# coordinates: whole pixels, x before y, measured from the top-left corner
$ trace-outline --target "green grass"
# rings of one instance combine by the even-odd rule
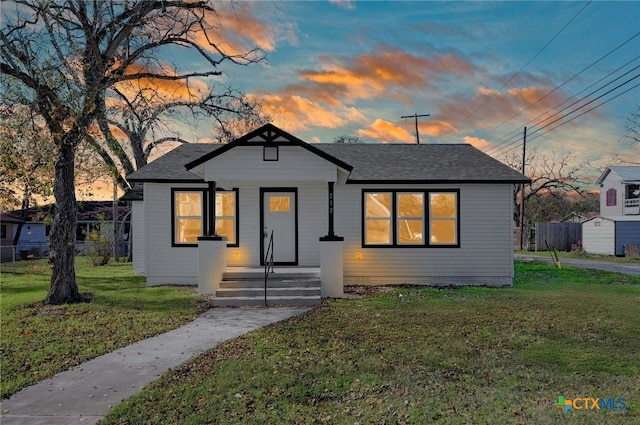
[[[0,394],[3,399],[23,388],[83,362],[145,338],[173,329],[195,318],[205,307],[193,288],[161,287],[145,287],[144,278],[134,277],[131,264],[117,263],[102,267],[93,267],[87,258],[78,257],[76,264],[77,282],[81,293],[91,293],[92,301],[88,303],[60,306],[43,306],[39,303],[45,298],[50,284],[50,273],[45,260],[17,262],[15,275],[11,264],[2,264],[0,305],[1,343],[1,381]]]
[[[564,251],[556,251],[560,258],[601,261],[606,262],[640,264],[640,259],[627,257],[620,257],[609,255],[588,254],[583,251],[568,252]],[[516,250],[515,253],[517,254],[533,256],[541,256],[551,258],[550,253],[545,250],[536,251],[520,250]]]
[[[508,289],[468,288],[451,290],[400,288],[368,298],[332,301],[302,316],[254,332],[224,344],[174,370],[131,399],[116,407],[103,422],[111,424],[204,424],[326,423],[340,424],[628,424],[640,422],[640,278],[566,267],[558,271],[552,265],[518,263],[515,286]],[[627,410],[572,410],[565,414],[553,406],[560,395],[568,399],[583,397],[626,398]]]

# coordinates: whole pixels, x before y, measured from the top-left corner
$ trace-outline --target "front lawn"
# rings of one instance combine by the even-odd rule
[[[116,407],[103,422],[111,424],[228,424],[322,424],[628,424],[640,422],[640,277],[569,268],[556,270],[553,265],[518,263],[514,289],[471,288],[448,290],[405,288],[379,293],[369,298],[332,301],[304,315],[251,333],[216,348],[164,376],[131,399]],[[624,397],[625,409],[572,409],[565,413],[553,406],[561,395],[564,399],[593,398],[615,399],[617,408]]]
[[[76,263],[77,280],[80,292],[90,294],[92,301],[88,303],[60,306],[43,306],[39,304],[46,296],[50,281],[50,274],[46,260],[17,262],[15,266],[10,263],[2,264],[0,305],[1,345],[1,380],[0,395],[3,399],[23,388],[83,362],[145,338],[173,329],[192,320],[206,308],[192,288],[160,287],[146,288],[144,278],[134,277],[131,264],[117,263],[101,267],[93,267],[87,258],[78,257]]]

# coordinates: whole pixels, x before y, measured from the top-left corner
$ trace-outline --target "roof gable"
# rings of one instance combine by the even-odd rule
[[[611,173],[615,174],[617,178],[620,182],[627,183],[636,183],[640,182],[640,166],[609,166],[596,181],[596,184],[602,185],[607,178]]]
[[[186,164],[186,169],[190,170],[238,146],[278,146],[282,145],[291,146],[298,146],[303,148],[347,171],[351,171],[353,167],[337,158],[311,145],[275,126],[269,123],[243,136],[228,144]]]

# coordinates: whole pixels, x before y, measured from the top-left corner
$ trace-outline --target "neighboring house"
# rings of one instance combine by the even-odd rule
[[[609,166],[603,173],[596,182],[601,188],[600,195],[600,215],[604,217],[611,217],[633,215],[640,215],[640,166]]]
[[[128,176],[128,181],[144,183],[143,198],[132,198],[134,266],[137,273],[146,275],[148,285],[172,284],[199,285],[200,293],[215,293],[220,281],[219,269],[230,267],[255,267],[263,265],[272,231],[275,265],[320,268],[324,295],[342,296],[342,284],[376,284],[397,283],[439,285],[474,285],[511,286],[513,277],[512,204],[513,184],[530,182],[526,177],[467,144],[309,144],[272,125],[268,124],[228,144],[184,144]],[[211,236],[213,229],[227,240],[221,243]],[[324,285],[333,285],[329,292]]]
[[[13,244],[14,227],[16,227],[24,221],[5,214],[0,214],[0,262],[11,261],[15,258],[15,248]]]
[[[48,239],[52,220],[55,214],[55,204],[29,208],[25,211],[19,210],[9,211],[2,215],[2,226],[7,219],[16,220],[15,223],[22,223],[21,227],[17,224],[12,225],[11,232],[7,231],[7,237],[12,243],[18,231],[20,232],[16,248],[16,255],[23,259],[45,256],[48,252]],[[108,222],[107,227],[103,231],[112,233],[113,201],[82,201],[78,203],[76,237],[76,250],[81,251],[85,250],[84,242],[88,233],[95,229],[99,229],[102,221]],[[118,205],[118,214],[121,219],[124,215],[127,207]],[[129,223],[125,221],[123,240],[127,239],[129,231]]]
[[[594,254],[624,256],[626,244],[640,246],[640,166],[609,166],[603,173],[596,182],[601,187],[600,200],[600,217],[594,217],[584,222],[582,226],[583,240],[583,245],[585,252]]]

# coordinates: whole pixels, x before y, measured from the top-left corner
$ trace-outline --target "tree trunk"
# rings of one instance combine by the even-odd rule
[[[54,194],[56,202],[56,212],[50,234],[49,261],[52,271],[50,288],[44,303],[57,305],[61,304],[82,302],[86,299],[79,293],[75,273],[75,244],[77,220],[74,174],[74,148],[71,144],[63,142],[59,146],[55,162]]]

